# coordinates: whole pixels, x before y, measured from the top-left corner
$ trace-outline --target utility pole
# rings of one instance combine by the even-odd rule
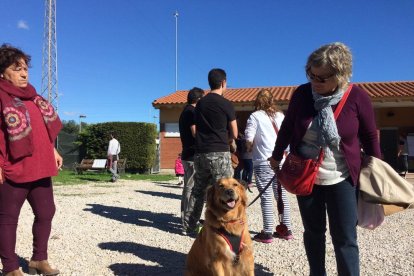
[[[179,17],[178,11],[175,11],[174,15],[175,19],[175,91],[179,90],[178,89],[178,15]]]
[[[82,131],[82,119],[86,118],[86,115],[80,114],[79,117],[79,133],[83,132]]]
[[[56,29],[56,0],[45,0],[45,7],[44,30],[43,46],[42,55],[42,75],[41,92],[42,96],[50,102],[57,112],[58,110],[58,91],[57,68],[57,52]]]

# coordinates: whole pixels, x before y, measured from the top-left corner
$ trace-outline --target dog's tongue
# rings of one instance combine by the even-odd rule
[[[228,202],[227,201],[227,205],[231,208],[234,208],[236,202],[233,200]]]

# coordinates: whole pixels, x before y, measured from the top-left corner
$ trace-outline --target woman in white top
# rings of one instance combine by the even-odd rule
[[[274,103],[273,96],[270,91],[266,89],[262,89],[258,94],[255,101],[255,112],[251,114],[247,122],[245,133],[246,144],[248,151],[252,151],[253,168],[255,176],[257,189],[261,192],[274,176],[274,172],[270,166],[268,159],[272,154],[277,135],[278,130],[284,118],[283,113],[279,112]],[[265,243],[271,243],[274,237],[288,240],[293,238],[291,230],[290,213],[290,207],[285,189],[281,187],[281,193],[283,205],[283,213],[282,224],[276,227],[276,231],[272,234],[274,227],[274,216],[273,195],[277,199],[279,195],[276,177],[271,186],[261,196],[261,204],[263,220],[263,230],[253,237],[254,240]]]

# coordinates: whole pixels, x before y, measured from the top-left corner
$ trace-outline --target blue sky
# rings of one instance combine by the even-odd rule
[[[357,82],[414,80],[414,0],[343,1],[323,0],[298,0],[288,1],[266,0],[192,0],[69,0],[57,0],[57,22],[59,113],[62,119],[78,121],[80,113],[87,116],[83,121],[89,123],[121,121],[157,122],[158,111],[151,106],[152,101],[175,91],[175,23],[174,12],[178,10],[178,90],[187,90],[195,86],[208,90],[207,73],[211,68],[220,67],[227,71],[229,86],[234,88],[296,85],[306,81],[303,67],[310,52],[324,44],[340,40],[349,45],[354,55],[354,68],[353,81]],[[19,47],[32,56],[31,82],[40,92],[44,14],[44,0],[0,0],[1,15],[0,20],[0,43],[7,42]]]

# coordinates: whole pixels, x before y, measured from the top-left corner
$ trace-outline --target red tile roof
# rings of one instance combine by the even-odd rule
[[[393,82],[375,82],[353,83],[367,91],[373,101],[402,100],[409,100],[414,101],[414,81],[397,81]],[[235,103],[253,103],[257,94],[263,87],[259,87],[257,88],[228,88],[224,94],[224,97]],[[162,106],[170,105],[185,104],[187,100],[187,95],[188,91],[181,90],[155,100],[152,103],[155,108],[159,108]],[[273,87],[267,87],[273,94],[276,100],[282,103],[287,103],[297,86],[275,86]]]

